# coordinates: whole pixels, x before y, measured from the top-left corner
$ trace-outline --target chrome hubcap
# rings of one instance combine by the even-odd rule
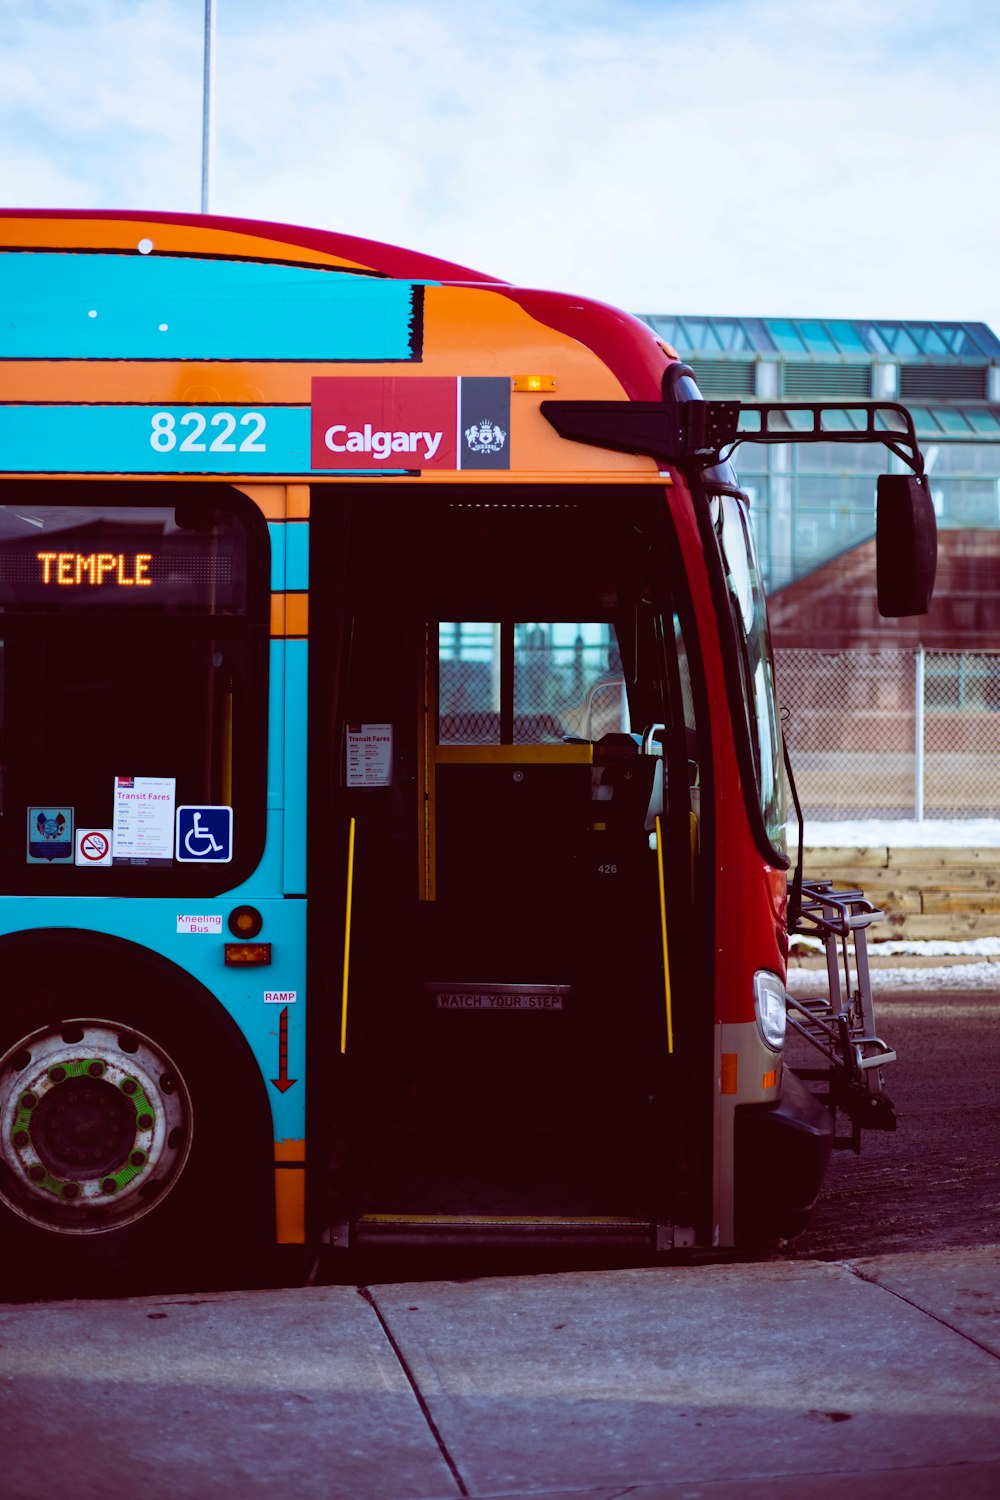
[[[0,1198],[25,1220],[60,1234],[90,1234],[119,1228],[143,1216],[177,1183],[191,1150],[192,1106],[182,1078],[168,1054],[148,1037],[106,1021],[80,1019],[25,1036],[0,1059]]]

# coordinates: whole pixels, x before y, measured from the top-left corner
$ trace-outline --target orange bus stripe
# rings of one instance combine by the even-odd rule
[[[308,594],[304,592],[271,592],[270,631],[272,638],[304,637],[308,635]]]
[[[303,637],[308,635],[308,595],[303,592],[295,592],[286,594],[286,616],[285,620],[287,636]]]
[[[65,218],[34,217],[28,210],[23,216],[0,218],[0,243],[88,251],[134,251],[140,238],[150,238],[159,254],[195,254],[266,260],[287,260],[355,271],[371,269],[354,259],[299,243],[292,234],[287,237],[258,236],[248,229],[226,228],[213,223],[173,223],[136,214],[134,218],[104,219],[98,210],[93,216]]]
[[[305,1141],[300,1139],[287,1139],[275,1142],[274,1149],[274,1162],[289,1162],[297,1164],[304,1164],[305,1156]]]
[[[251,499],[268,521],[285,521],[287,504],[286,491],[287,487],[281,484],[265,484],[239,483],[234,486]]]
[[[275,1208],[276,1242],[280,1244],[300,1244],[305,1242],[305,1172],[275,1169]]]
[[[287,1244],[305,1243],[305,1141],[300,1139],[285,1139],[274,1143],[276,1239],[278,1243]]]

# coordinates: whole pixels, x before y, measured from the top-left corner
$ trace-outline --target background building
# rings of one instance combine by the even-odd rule
[[[643,318],[693,366],[705,396],[744,400],[843,401],[874,398],[903,402],[911,411],[927,466],[939,528],[939,576],[929,614],[892,623],[878,617],[875,589],[875,484],[878,473],[903,466],[879,444],[740,445],[734,460],[750,499],[769,595],[781,695],[804,808],[812,818],[997,816],[1000,804],[1000,342],[984,323],[709,317],[651,314]]]

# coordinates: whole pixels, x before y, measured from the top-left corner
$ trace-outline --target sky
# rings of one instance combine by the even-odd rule
[[[218,0],[214,212],[344,231],[428,252],[508,280],[589,295],[637,312],[976,320],[1000,329],[1000,6],[987,0],[454,0]],[[197,211],[200,206],[204,0],[0,0],[0,204]]]

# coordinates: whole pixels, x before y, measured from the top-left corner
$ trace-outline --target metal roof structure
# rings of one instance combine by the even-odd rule
[[[1000,341],[986,324],[974,322],[942,322],[848,319],[729,317],[664,314],[639,314],[659,335],[686,356],[700,354],[712,357],[762,354],[787,358],[919,360],[972,360],[979,363],[1000,359]]]
[[[919,433],[927,437],[964,441],[1000,441],[1000,340],[985,323],[839,319],[811,319],[644,314],[640,316],[693,367],[705,396],[766,400],[864,399],[901,400],[913,410]]]

